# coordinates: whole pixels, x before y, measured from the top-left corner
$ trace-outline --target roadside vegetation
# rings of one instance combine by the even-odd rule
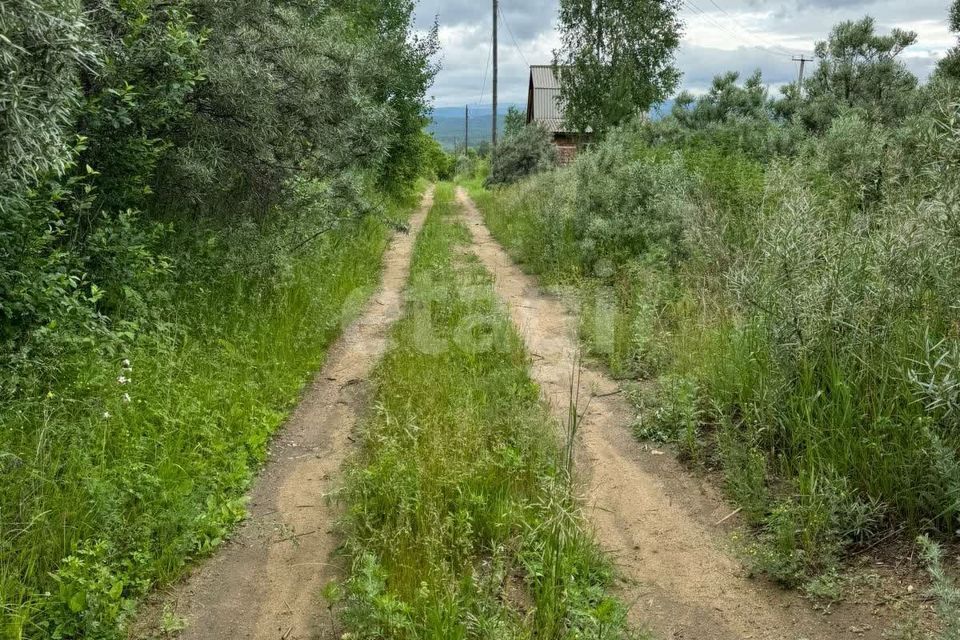
[[[346,586],[327,595],[342,597],[348,629],[357,638],[624,638],[625,608],[604,593],[612,572],[586,530],[571,490],[571,473],[560,427],[551,419],[526,371],[530,360],[494,292],[489,275],[467,249],[469,232],[458,220],[451,185],[438,186],[435,205],[417,242],[405,315],[393,330],[393,344],[377,373],[378,392],[342,497],[348,508],[346,545],[352,568]]]
[[[682,93],[673,112],[661,120],[620,122],[567,168],[546,172],[507,188],[488,191],[471,175],[464,176],[493,233],[525,267],[549,283],[573,286],[581,301],[583,339],[594,354],[625,380],[654,380],[635,394],[644,411],[635,429],[640,437],[672,440],[690,463],[722,470],[726,488],[757,533],[751,555],[754,566],[788,585],[801,585],[838,565],[847,553],[920,530],[943,542],[953,539],[960,525],[960,398],[956,381],[960,365],[958,217],[960,206],[960,95],[950,56],[928,83],[921,85],[897,58],[916,36],[900,29],[880,36],[870,19],[839,24],[816,51],[819,65],[800,90],[787,86],[782,96],[769,97],[759,73],[743,81],[734,73],[717,77],[709,93],[697,98]]]
[[[498,146],[496,155],[491,159],[489,176],[486,183],[493,185],[502,184],[511,184],[529,176],[551,169],[556,165],[556,153],[548,132],[538,126],[522,126],[513,130],[507,129],[502,143]]]
[[[434,175],[445,157],[423,132],[426,92],[434,73],[435,34],[413,35],[410,2],[331,2],[309,7],[282,2],[13,0],[0,3],[0,342],[0,638],[121,638],[137,601],[152,585],[175,578],[189,560],[213,549],[245,511],[242,497],[267,443],[340,328],[346,312],[375,282],[389,227],[402,225],[422,175]]]

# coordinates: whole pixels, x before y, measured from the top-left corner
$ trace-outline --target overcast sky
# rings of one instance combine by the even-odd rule
[[[683,42],[676,59],[683,76],[681,87],[697,92],[706,89],[714,75],[732,69],[747,74],[759,67],[767,83],[775,87],[796,79],[797,67],[790,54],[811,54],[815,42],[825,38],[833,23],[873,15],[882,31],[897,26],[918,32],[918,44],[903,54],[905,62],[922,79],[929,74],[939,57],[957,41],[947,28],[948,0],[686,0],[680,16],[685,24]],[[490,101],[489,55],[492,12],[490,0],[420,0],[417,19],[422,29],[439,19],[443,67],[432,90],[436,106],[457,106],[480,101],[482,89],[484,104]],[[502,11],[500,53],[500,101],[526,103],[527,64],[550,63],[559,39],[555,29],[558,0],[500,0]]]

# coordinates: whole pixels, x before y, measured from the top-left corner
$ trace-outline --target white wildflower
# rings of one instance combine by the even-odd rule
[[[122,367],[127,370],[132,370],[132,366],[130,360],[128,359],[123,359],[121,363]]]
[[[109,419],[111,418],[111,414],[109,412],[105,411],[102,415],[104,419]]]
[[[124,375],[120,375],[119,377],[118,375],[117,382],[121,385],[125,385],[129,383],[130,381],[131,380]]]
[[[124,393],[122,396],[122,401],[125,403],[130,403],[131,401],[131,397],[129,393]]]

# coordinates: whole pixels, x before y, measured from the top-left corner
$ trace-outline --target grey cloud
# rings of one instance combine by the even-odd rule
[[[928,20],[946,21],[948,7],[944,0],[862,0],[799,0],[795,3],[775,3],[779,7],[772,13],[772,19],[765,26],[773,33],[783,36],[798,36],[814,41],[825,40],[834,24],[846,20],[857,20],[869,15],[875,18],[879,28],[888,29],[911,21],[923,19]]]
[[[507,26],[517,38],[521,42],[534,39],[545,31],[551,31],[555,23],[559,4],[554,0],[543,0],[522,5],[522,7],[507,7],[502,10]]]
[[[927,55],[922,57],[913,57],[905,58],[904,62],[907,68],[916,76],[922,80],[927,79],[935,69],[939,60],[935,55]]]
[[[442,55],[442,69],[433,88],[433,95],[438,106],[450,106],[476,102],[480,99],[482,87],[485,94],[484,103],[490,100],[489,58],[492,9],[489,1],[465,0],[422,0],[417,10],[418,24],[422,29],[432,25],[435,15],[447,40]],[[500,50],[500,94],[502,102],[525,102],[528,77],[527,61],[532,64],[551,62],[550,51],[538,50],[535,45],[538,38],[553,34],[559,0],[501,0],[502,13]],[[484,74],[488,76],[484,88]]]
[[[876,0],[799,0],[796,6],[800,9],[807,9],[814,7],[832,9],[836,9],[840,8],[847,9],[854,7],[867,7],[876,4]]]
[[[417,9],[418,25],[422,28],[429,26],[436,16],[442,25],[471,24],[480,24],[489,26],[492,21],[492,8],[490,2],[479,0],[422,0]],[[512,1],[504,0],[501,4],[501,11],[505,17],[507,23],[519,40],[532,39],[544,31],[553,30],[558,4],[558,0],[544,0]]]
[[[465,104],[474,104],[480,101],[483,86],[483,104],[489,104],[491,89],[491,80],[488,72],[484,86],[484,67],[487,59],[485,51],[481,56],[456,60],[446,66],[434,87],[432,93],[437,106],[457,106]],[[499,77],[499,98],[502,103],[525,103],[528,83],[528,69],[521,63],[502,66]]]
[[[734,50],[723,50],[701,47],[685,43],[677,53],[677,66],[685,73],[681,83],[684,88],[698,91],[707,89],[715,76],[730,71],[738,71],[742,79],[759,69],[762,73],[764,82],[770,85],[782,85],[796,80],[798,71],[795,63],[790,58],[761,48],[745,47]]]

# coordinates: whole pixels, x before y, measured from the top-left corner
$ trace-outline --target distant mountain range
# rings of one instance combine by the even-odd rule
[[[449,151],[463,144],[464,136],[465,113],[463,107],[439,107],[434,109],[427,131],[434,136],[444,149]],[[490,142],[492,135],[492,105],[470,106],[470,146],[475,149],[482,141]],[[670,113],[674,101],[671,99],[651,109],[650,118],[656,120]],[[526,104],[508,103],[498,106],[498,131],[502,132],[505,115],[510,106],[516,107],[522,111],[526,111]]]
[[[431,122],[428,126],[428,130],[447,151],[452,150],[457,146],[463,144],[465,132],[465,113],[463,107],[439,107],[434,109]],[[492,105],[470,106],[470,146],[474,148],[484,141],[489,142],[492,137]],[[509,107],[513,106],[525,111],[526,105],[509,103],[498,106],[498,132],[502,132],[505,115]]]

